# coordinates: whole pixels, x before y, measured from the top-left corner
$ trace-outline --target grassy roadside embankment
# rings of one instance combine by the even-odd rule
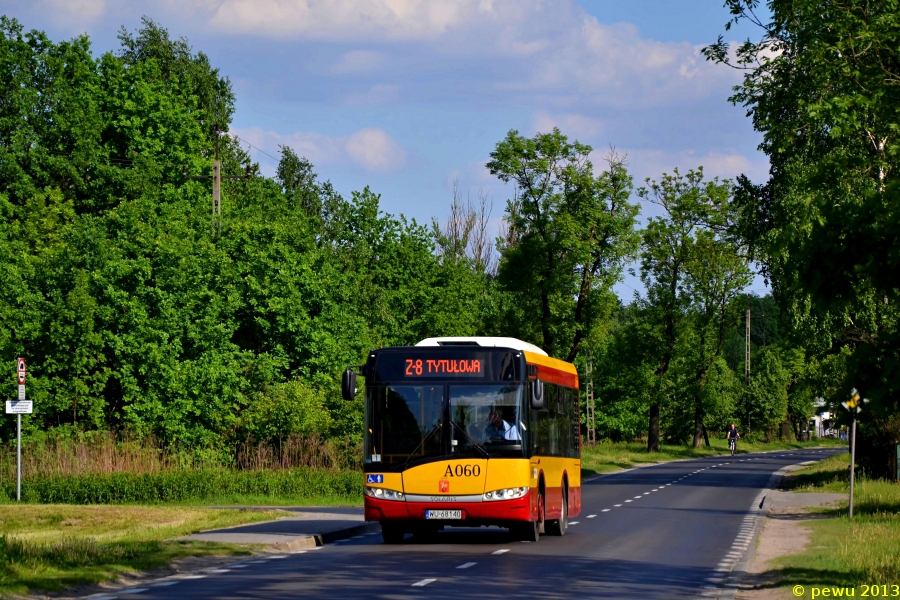
[[[244,471],[223,468],[190,470],[32,475],[23,481],[23,504],[9,501],[15,495],[14,481],[0,481],[0,486],[0,541],[0,596],[39,590],[49,591],[114,579],[126,573],[160,567],[180,558],[247,553],[247,549],[228,545],[179,541],[175,539],[194,532],[278,518],[280,513],[206,508],[197,505],[233,506],[250,505],[344,505],[361,503],[362,478],[359,473],[307,468]]]
[[[693,448],[681,445],[661,445],[659,453],[647,453],[645,442],[599,442],[595,448],[584,446],[582,453],[582,475],[587,476],[599,473],[606,473],[643,464],[709,456],[729,454],[727,439],[710,438],[710,447]],[[751,443],[741,440],[738,444],[738,454],[768,451],[806,448],[822,446],[846,446],[846,441],[823,439],[809,442],[789,442]]]
[[[140,504],[218,505],[333,505],[360,504],[362,496],[362,477],[358,472],[334,471],[308,468],[244,471],[222,468],[218,469],[184,470],[139,473],[127,472],[75,474],[54,474],[33,476],[23,481],[23,500],[28,503],[49,504]],[[0,502],[14,497],[15,489],[13,480],[0,483]]]
[[[900,485],[884,481],[871,481],[861,476],[855,484],[854,519],[847,518],[847,501],[843,501],[837,508],[813,510],[818,513],[832,518],[811,521],[806,525],[810,532],[810,544],[803,552],[778,558],[769,574],[772,580],[786,587],[801,585],[808,587],[828,585],[854,587],[865,585],[888,585],[888,590],[900,582]],[[795,472],[785,480],[785,488],[805,492],[830,492],[849,493],[848,469],[849,455],[840,454]]]
[[[74,586],[108,581],[124,574],[160,567],[187,556],[229,555],[250,553],[248,549],[220,544],[174,541],[178,537],[199,531],[277,518],[277,512],[222,510],[187,507],[32,505],[25,504],[0,510],[0,596],[21,595],[35,590],[52,591]]]

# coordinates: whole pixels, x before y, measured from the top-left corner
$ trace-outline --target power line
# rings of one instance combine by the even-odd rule
[[[281,160],[269,154],[260,148],[257,147],[246,140],[235,134],[229,132],[229,135],[253,148],[272,159],[277,161]]]

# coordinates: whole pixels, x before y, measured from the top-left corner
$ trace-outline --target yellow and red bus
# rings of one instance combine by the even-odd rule
[[[429,338],[412,347],[390,347],[372,351],[359,373],[365,377],[364,496],[366,521],[380,521],[385,543],[400,543],[407,533],[426,535],[449,526],[504,526],[520,539],[537,541],[540,534],[564,535],[569,517],[577,516],[581,508],[581,459],[578,374],[573,364],[552,358],[536,346],[511,338]],[[351,399],[356,391],[356,373],[348,368],[343,377],[343,395]]]

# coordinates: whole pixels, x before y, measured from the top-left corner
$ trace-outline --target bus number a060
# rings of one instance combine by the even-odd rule
[[[444,475],[444,477],[461,477],[480,476],[481,470],[480,465],[464,465],[458,464],[454,466],[448,465]]]

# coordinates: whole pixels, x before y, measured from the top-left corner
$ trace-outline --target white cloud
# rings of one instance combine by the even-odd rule
[[[36,4],[37,11],[50,17],[57,22],[69,24],[84,24],[93,22],[104,14],[107,8],[107,0],[39,0]]]
[[[405,40],[426,39],[443,34],[482,13],[491,13],[492,0],[225,0],[220,2],[211,19],[213,25],[223,30],[286,37],[302,36],[314,39],[341,40],[380,39]]]
[[[383,130],[376,128],[366,128],[347,136],[334,137],[313,132],[298,132],[286,135],[270,130],[254,127],[234,130],[239,137],[273,155],[277,156],[279,146],[289,146],[300,156],[306,157],[315,165],[349,163],[353,163],[370,172],[395,171],[403,168],[406,158],[406,150]]]
[[[545,111],[538,111],[532,115],[532,129],[536,132],[546,133],[557,127],[567,136],[571,139],[577,139],[583,142],[589,138],[594,138],[601,134],[605,129],[603,120],[585,115],[576,113],[551,114]]]
[[[346,140],[346,152],[354,161],[370,171],[392,171],[400,169],[405,164],[406,153],[404,149],[383,130],[374,128],[367,128],[353,134]]]
[[[740,153],[712,151],[704,154],[699,154],[690,150],[675,152],[656,149],[636,150],[626,152],[629,169],[634,175],[636,184],[643,184],[645,178],[659,179],[663,173],[672,173],[675,167],[683,174],[702,165],[706,178],[718,177],[722,179],[735,179],[738,175],[745,174],[753,180],[758,181],[766,179],[768,171],[768,161],[763,157],[752,159]],[[596,165],[602,154],[595,150],[591,157]]]
[[[387,54],[372,49],[347,51],[333,69],[334,74],[364,74],[391,65],[395,74],[406,83],[423,70],[430,74],[451,73],[455,86],[477,79],[476,93],[508,97],[525,94],[556,106],[590,105],[635,106],[657,105],[706,97],[713,88],[727,89],[739,80],[740,74],[706,62],[698,47],[688,43],[665,43],[643,38],[633,24],[602,24],[572,0],[549,2],[542,0],[218,0],[216,7],[207,13],[211,27],[233,33],[304,40],[323,40],[351,44],[377,44],[400,51]],[[446,87],[446,75],[413,82],[417,88],[428,87],[428,81],[442,80],[433,93],[438,96]],[[192,0],[196,8],[210,0]]]
[[[385,63],[385,57],[383,53],[369,50],[355,50],[343,54],[339,63],[335,66],[334,71],[337,74],[368,74]]]

